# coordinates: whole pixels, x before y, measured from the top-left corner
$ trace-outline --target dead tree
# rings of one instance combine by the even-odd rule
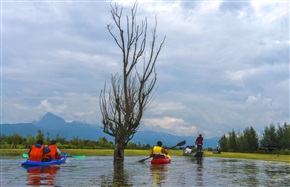
[[[141,118],[151,102],[154,94],[154,88],[157,78],[157,74],[155,68],[155,64],[165,41],[165,36],[158,46],[156,42],[157,37],[156,32],[157,24],[157,20],[155,17],[155,24],[151,32],[150,43],[147,44],[148,37],[147,28],[147,18],[143,19],[141,25],[136,24],[137,3],[135,2],[131,11],[131,15],[122,19],[122,14],[123,8],[119,9],[117,4],[111,4],[111,13],[113,21],[112,24],[107,25],[107,29],[122,53],[121,59],[122,73],[117,73],[111,77],[111,87],[106,91],[106,83],[100,93],[99,103],[102,116],[103,130],[106,134],[115,137],[115,143],[114,160],[124,160],[124,151],[128,143],[134,136],[140,124]],[[122,20],[125,20],[123,24]]]

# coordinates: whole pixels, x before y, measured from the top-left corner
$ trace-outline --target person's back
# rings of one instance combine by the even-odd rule
[[[157,158],[170,158],[169,154],[168,156],[168,151],[164,148],[162,146],[162,142],[160,141],[158,141],[156,146],[154,146],[150,155],[150,157]]]
[[[191,153],[192,151],[190,147],[188,146],[186,149],[186,153]]]
[[[198,152],[201,152],[202,151],[203,139],[202,135],[200,134],[197,138],[195,144],[196,142]]]
[[[34,161],[42,161],[43,153],[44,153],[44,149],[45,145],[44,147],[43,142],[42,140],[39,140],[35,143],[37,144],[32,145],[32,146],[28,153],[29,157],[29,160]]]
[[[49,146],[48,144],[48,147],[50,151],[51,152],[49,152],[43,156],[45,161],[49,161],[54,159],[58,159],[62,157],[61,156],[59,149],[57,148],[56,141],[54,140],[52,140],[50,144]]]

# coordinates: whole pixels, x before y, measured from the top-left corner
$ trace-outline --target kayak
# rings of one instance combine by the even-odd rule
[[[186,153],[183,152],[183,156],[194,157],[195,157],[196,152]]]
[[[203,156],[203,152],[198,152],[184,153],[183,151],[183,156],[192,157],[202,157]]]
[[[151,160],[151,164],[169,164],[171,162],[171,158],[154,158]]]
[[[57,164],[57,165],[65,163],[67,156],[67,154],[62,154],[62,158],[58,159],[56,159],[46,162],[31,161],[27,159],[26,161],[22,162],[22,164],[20,165],[25,166],[41,166],[50,165]]]

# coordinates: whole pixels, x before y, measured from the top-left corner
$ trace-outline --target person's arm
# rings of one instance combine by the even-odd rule
[[[50,152],[49,146],[48,148],[46,145],[43,151],[45,155],[46,154]]]
[[[57,154],[61,155],[61,153],[59,149],[57,147],[56,150]]]
[[[162,153],[167,154],[168,154],[168,151],[164,148],[162,148]]]
[[[153,150],[152,148],[150,155],[150,157],[153,157]]]

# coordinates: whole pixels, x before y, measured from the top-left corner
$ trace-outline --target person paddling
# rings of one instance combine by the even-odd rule
[[[201,152],[202,151],[203,139],[202,134],[199,134],[199,135],[196,140],[195,142],[197,146],[197,152]]]
[[[50,144],[47,146],[50,150],[50,152],[45,154],[44,155],[43,157],[45,158],[42,160],[46,161],[50,161],[56,159],[60,159],[61,157],[61,153],[56,144],[56,140],[51,140]]]
[[[38,161],[38,162],[42,161],[43,157],[43,155],[49,153],[50,151],[50,149],[49,148],[44,146],[43,144],[43,140],[37,140],[37,142],[33,145],[32,146],[28,152],[29,160],[34,161]]]
[[[157,141],[157,145],[154,146],[151,152],[150,157],[157,158],[170,158],[170,157],[167,150],[166,149],[162,147],[162,143],[161,141]]]

